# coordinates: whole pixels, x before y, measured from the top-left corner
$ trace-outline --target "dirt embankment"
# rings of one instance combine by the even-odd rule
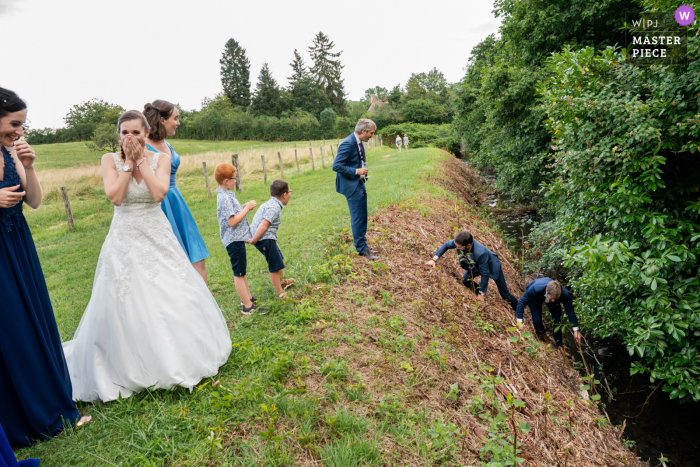
[[[316,342],[334,340],[339,345],[329,346],[328,357],[348,358],[351,370],[369,390],[370,402],[350,407],[360,416],[380,417],[389,399],[400,402],[404,410],[430,410],[429,419],[438,420],[451,431],[456,449],[436,435],[422,452],[414,446],[402,444],[389,434],[381,438],[382,451],[405,465],[425,465],[426,453],[433,452],[446,465],[471,465],[502,459],[507,466],[508,449],[512,453],[513,427],[518,426],[517,445],[525,466],[640,466],[645,465],[620,443],[619,433],[593,401],[581,399],[583,381],[571,362],[558,353],[552,344],[527,337],[534,332],[529,323],[520,332],[507,330],[516,324],[511,308],[500,297],[492,280],[484,306],[478,306],[474,294],[461,284],[462,271],[453,252],[445,254],[437,270],[424,265],[439,246],[460,230],[469,230],[477,240],[499,255],[511,292],[519,298],[526,283],[512,265],[512,256],[503,240],[497,237],[479,214],[479,178],[453,158],[445,162],[443,173],[434,174],[431,181],[449,189],[456,197],[425,200],[429,212],[422,206],[394,205],[373,217],[368,237],[382,258],[376,264],[354,259],[353,273],[329,295],[328,308],[336,315],[345,316],[350,325],[346,330],[321,324],[313,331]],[[311,392],[323,392],[324,375],[309,375],[304,383]],[[348,341],[342,334],[354,329],[361,338]],[[510,395],[524,404],[508,404]]]

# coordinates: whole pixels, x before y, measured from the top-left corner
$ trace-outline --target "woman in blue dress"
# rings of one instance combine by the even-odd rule
[[[158,100],[145,105],[143,113],[146,117],[151,128],[150,134],[146,141],[147,150],[171,155],[171,174],[169,192],[160,205],[168,219],[179,242],[188,256],[193,266],[207,283],[207,273],[205,260],[209,255],[208,251],[191,213],[183,197],[176,184],[176,174],[180,164],[180,157],[164,138],[174,135],[180,124],[179,119],[179,112],[176,106],[164,100]]]
[[[35,440],[49,438],[62,430],[65,424],[69,426],[75,423],[79,415],[72,401],[72,386],[46,284],[33,240],[22,210],[23,202],[36,210],[42,202],[42,190],[33,166],[36,156],[33,149],[24,141],[19,141],[27,115],[26,104],[13,92],[0,87],[0,218],[0,349],[0,422],[11,445],[31,445]]]

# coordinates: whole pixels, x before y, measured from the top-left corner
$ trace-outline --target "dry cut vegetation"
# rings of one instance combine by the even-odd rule
[[[492,281],[484,307],[479,305],[473,294],[462,285],[459,264],[448,252],[438,270],[423,266],[438,246],[460,230],[467,230],[500,257],[511,291],[518,296],[523,292],[525,283],[513,266],[506,245],[478,215],[479,179],[453,158],[445,162],[444,174],[435,174],[432,181],[446,187],[456,196],[431,199],[428,206],[402,204],[391,206],[372,218],[370,243],[380,251],[381,261],[372,263],[350,258],[349,232],[330,231],[325,241],[328,252],[327,274],[334,278],[344,277],[336,287],[326,292],[326,315],[314,327],[312,338],[325,349],[321,370],[287,382],[290,391],[302,390],[326,403],[326,425],[316,437],[340,437],[334,425],[346,420],[373,420],[386,428],[374,431],[378,457],[387,465],[514,465],[518,461],[527,466],[636,466],[645,465],[620,443],[620,432],[582,388],[584,383],[569,361],[554,349],[554,343],[535,340],[530,325],[515,331],[513,311],[499,296]],[[296,463],[314,465],[319,458],[307,439],[307,457],[297,457]]]

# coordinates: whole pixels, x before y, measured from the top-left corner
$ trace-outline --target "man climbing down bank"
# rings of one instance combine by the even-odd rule
[[[489,278],[495,281],[501,298],[509,302],[510,306],[515,310],[519,301],[509,292],[498,256],[474,239],[469,232],[464,231],[457,234],[454,240],[450,240],[442,245],[435,254],[433,259],[424,264],[431,266],[435,266],[437,260],[448,250],[457,249],[460,265],[466,272],[463,276],[463,284],[477,294],[477,299],[483,303],[486,294]],[[482,276],[478,287],[474,281],[476,276]]]
[[[525,305],[529,305],[534,326],[537,334],[543,337],[546,336],[546,331],[542,321],[542,304],[546,303],[554,322],[555,330],[559,326],[561,319],[561,305],[563,304],[568,316],[570,322],[573,326],[574,337],[579,345],[581,340],[581,335],[579,331],[577,318],[572,303],[571,296],[567,290],[558,282],[548,277],[544,277],[530,282],[527,286],[526,291],[518,302],[516,312],[518,324],[522,324]],[[560,328],[553,333],[556,346],[563,351],[562,342],[562,333]]]

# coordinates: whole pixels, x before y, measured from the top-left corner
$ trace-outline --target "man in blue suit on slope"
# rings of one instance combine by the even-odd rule
[[[529,305],[534,326],[538,335],[546,337],[546,331],[542,321],[542,305],[546,303],[554,322],[555,329],[560,325],[562,312],[561,305],[563,305],[573,329],[574,338],[580,345],[581,338],[576,315],[573,307],[570,293],[558,282],[548,277],[544,277],[531,282],[526,286],[526,291],[517,303],[516,316],[518,324],[522,324],[525,305]],[[552,333],[557,347],[563,350],[562,333],[560,329]]]
[[[369,141],[374,134],[377,126],[371,119],[360,119],[356,125],[354,133],[345,138],[338,147],[337,154],[334,160],[332,168],[336,173],[336,191],[344,195],[348,203],[351,219],[351,224],[355,247],[358,254],[369,260],[377,260],[377,252],[369,249],[366,238],[367,222],[367,195],[365,186],[368,176],[368,172],[365,153],[362,143]]]
[[[486,294],[489,278],[494,280],[501,298],[507,301],[514,311],[517,307],[518,301],[509,291],[498,256],[483,245],[475,240],[469,232],[464,231],[457,234],[453,240],[449,240],[440,247],[433,257],[426,265],[434,267],[438,259],[446,252],[451,249],[457,250],[460,265],[465,271],[463,278],[463,284],[477,294],[477,300],[483,302]],[[476,284],[475,279],[481,275],[480,283]]]

